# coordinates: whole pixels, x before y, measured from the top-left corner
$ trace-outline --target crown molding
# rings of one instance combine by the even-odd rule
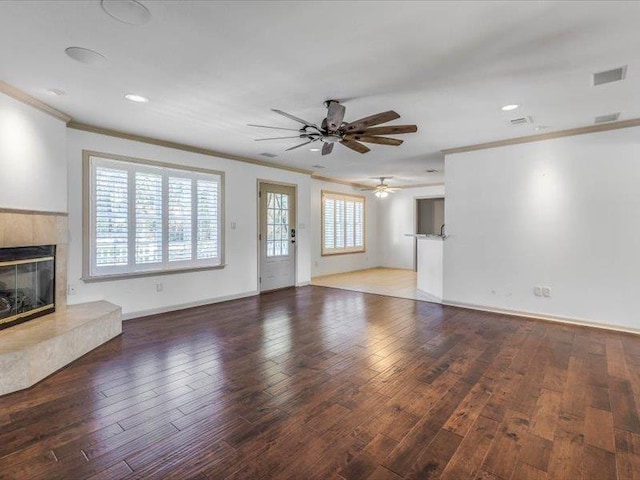
[[[322,176],[315,173],[311,175],[312,180],[313,179],[333,183],[345,185],[357,188],[364,188],[368,190],[372,189],[375,186],[355,182],[351,182],[331,177]],[[392,188],[406,189],[426,187],[432,187],[445,186],[444,182],[438,182],[436,183],[412,184],[408,185],[404,185],[392,186]]]
[[[52,107],[21,90],[0,80],[0,92],[1,92],[23,103],[29,105],[66,123],[70,122],[72,118],[67,114]]]
[[[322,176],[312,172],[311,178],[316,180],[345,185],[350,186],[356,188],[371,188],[371,185],[368,185],[355,182],[351,182],[331,177]]]
[[[430,187],[437,187],[441,186],[444,187],[446,183],[442,182],[439,182],[435,183],[415,184],[406,185],[402,185],[394,187],[393,188],[409,189],[413,188]]]
[[[134,141],[175,149],[193,153],[232,160],[255,165],[278,169],[308,175],[312,175],[313,172],[309,170],[263,161],[241,156],[189,145],[141,135],[134,134],[122,131],[109,129],[83,123],[72,121],[67,124],[67,128],[93,133]]]
[[[499,147],[541,141],[586,134],[640,126],[640,117],[632,119],[608,123],[587,126],[547,133],[520,137],[484,143],[440,150],[445,155]]]

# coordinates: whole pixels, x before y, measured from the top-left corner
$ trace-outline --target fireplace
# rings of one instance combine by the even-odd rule
[[[0,248],[0,330],[55,311],[55,245],[47,245],[45,246],[36,246],[9,248]]]

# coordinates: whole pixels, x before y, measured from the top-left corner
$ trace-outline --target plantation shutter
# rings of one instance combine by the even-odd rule
[[[322,255],[342,253],[364,252],[364,197],[326,192],[322,192]]]
[[[94,203],[95,207],[94,215],[95,229],[95,265],[99,267],[110,267],[115,268],[128,265],[129,225],[129,177],[127,169],[99,167],[95,169],[94,183],[95,199]]]
[[[89,250],[87,272],[89,277],[130,274],[178,269],[216,266],[222,264],[222,174],[165,167],[157,164],[120,160],[91,156],[88,163],[90,175],[89,194],[89,237],[86,246]]]

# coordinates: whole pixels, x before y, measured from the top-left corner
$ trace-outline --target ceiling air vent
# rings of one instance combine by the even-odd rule
[[[626,75],[627,65],[621,67],[593,74],[593,85],[596,86],[604,84],[609,83],[620,81],[624,79]]]
[[[528,117],[523,117],[512,119],[510,120],[510,124],[514,126],[529,124],[533,124],[533,120],[531,116],[526,116]]]
[[[620,112],[616,113],[605,115],[595,117],[594,124],[598,124],[617,121],[618,120],[620,116]]]
[[[260,155],[269,158],[274,158],[278,156],[276,154],[268,153],[264,152],[266,153],[260,153]]]

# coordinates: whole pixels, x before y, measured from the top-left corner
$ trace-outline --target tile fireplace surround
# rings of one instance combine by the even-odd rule
[[[67,233],[67,213],[59,213],[10,210],[0,208],[0,248],[46,245],[56,245],[55,286],[55,312],[0,331],[0,395],[27,388],[69,363],[121,333],[121,308],[106,302],[95,302],[67,307],[67,260],[68,256]]]

